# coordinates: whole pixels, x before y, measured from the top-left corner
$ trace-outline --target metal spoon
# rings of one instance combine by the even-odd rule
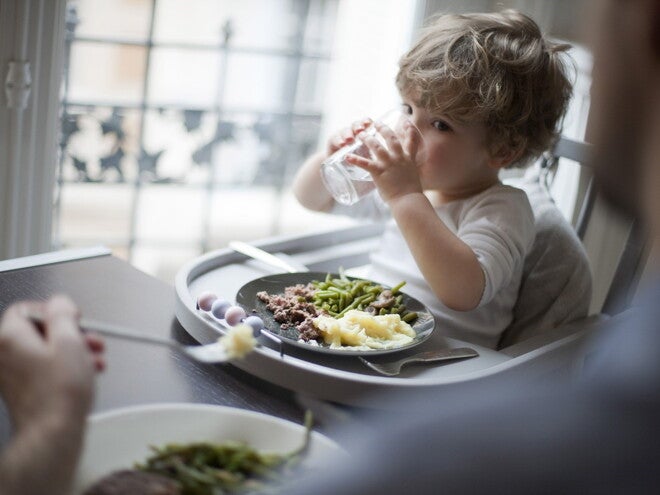
[[[121,326],[99,321],[83,318],[79,319],[79,326],[85,331],[89,331],[103,335],[113,337],[145,343],[160,345],[169,347],[174,350],[180,352],[197,361],[211,364],[229,361],[231,358],[222,344],[218,342],[204,345],[184,345],[172,339],[144,334],[132,330]],[[42,315],[30,312],[29,317],[32,321],[38,324],[43,324],[44,320]]]
[[[423,363],[443,361],[474,357],[479,355],[477,351],[473,349],[464,347],[465,348],[448,349],[450,348],[422,352],[418,354],[393,361],[376,363],[368,360],[361,356],[360,359],[364,364],[375,371],[387,376],[394,376],[398,375],[405,364],[419,362]]]

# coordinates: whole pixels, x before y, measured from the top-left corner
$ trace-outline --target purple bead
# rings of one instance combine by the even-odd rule
[[[227,309],[231,307],[231,303],[223,299],[218,299],[213,302],[211,309],[211,312],[213,316],[219,319],[224,319]]]
[[[253,329],[253,333],[255,337],[259,335],[261,330],[264,328],[264,322],[260,317],[255,315],[251,315],[244,319],[243,323],[247,324]]]
[[[241,322],[241,321],[246,315],[245,311],[242,307],[236,306],[229,306],[226,310],[224,317],[228,325],[232,326],[236,325]]]
[[[197,303],[198,308],[204,311],[210,311],[215,300],[217,300],[217,296],[210,292],[203,292],[198,296]]]

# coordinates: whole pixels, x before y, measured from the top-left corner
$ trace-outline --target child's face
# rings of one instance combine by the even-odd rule
[[[445,196],[454,198],[467,197],[480,191],[497,180],[497,167],[493,166],[486,144],[486,132],[484,124],[458,124],[445,116],[433,113],[417,105],[409,99],[404,98],[404,106],[412,122],[420,131],[422,138],[417,156],[418,169],[423,189],[439,191]]]

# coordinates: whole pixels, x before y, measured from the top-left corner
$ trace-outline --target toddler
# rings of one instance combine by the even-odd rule
[[[378,249],[371,254],[370,278],[390,284],[406,279],[406,292],[424,302],[436,316],[439,330],[447,335],[495,349],[502,333],[511,321],[522,275],[523,261],[534,240],[534,217],[525,192],[499,182],[499,169],[525,166],[552,145],[572,92],[562,55],[569,46],[548,41],[532,19],[511,9],[497,13],[438,16],[423,32],[419,40],[400,60],[396,83],[410,122],[404,126],[404,134],[399,136],[381,123],[361,120],[330,138],[326,149],[308,158],[294,180],[294,193],[301,204],[307,208],[388,222]],[[335,204],[320,178],[320,165],[332,153],[358,136],[371,150],[371,157],[349,156],[349,164],[369,171],[378,189],[351,208]],[[373,124],[388,146],[361,131]]]

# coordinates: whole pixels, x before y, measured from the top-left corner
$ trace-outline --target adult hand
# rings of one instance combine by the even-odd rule
[[[65,495],[69,490],[81,448],[85,427],[85,420],[92,403],[95,371],[105,367],[102,356],[103,344],[99,338],[82,334],[77,323],[78,311],[67,297],[57,296],[45,303],[25,302],[14,304],[5,311],[0,322],[0,391],[13,422],[14,429],[11,441],[0,456],[0,494],[36,495],[46,493],[53,495]],[[43,317],[43,324],[37,325],[29,318],[32,313]]]
[[[102,341],[95,337],[83,335],[77,324],[78,312],[71,300],[63,296],[57,296],[45,303],[31,302],[17,303],[7,309],[0,322],[0,391],[6,403],[17,430],[31,425],[36,421],[47,421],[72,415],[76,418],[84,418],[90,407],[93,395],[94,370],[103,368],[103,361],[101,357]],[[31,313],[43,315],[44,323],[39,327],[28,318]]]

